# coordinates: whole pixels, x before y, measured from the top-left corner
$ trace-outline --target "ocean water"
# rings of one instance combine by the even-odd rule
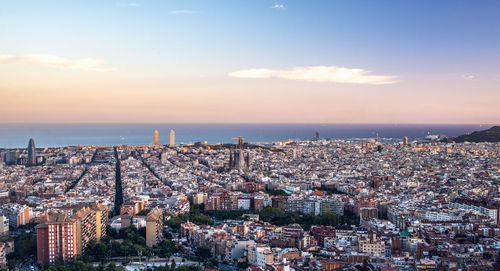
[[[424,137],[430,134],[441,134],[449,136],[455,136],[489,128],[492,125],[463,125],[413,124],[165,124],[161,124],[0,124],[0,148],[11,148],[26,147],[30,138],[34,139],[37,147],[52,147],[74,145],[121,145],[153,144],[153,133],[156,128],[159,132],[159,138],[160,144],[169,144],[169,130],[174,128],[176,135],[176,143],[185,143],[203,141],[210,143],[231,143],[236,141],[234,137],[242,136],[247,142],[257,142],[278,141],[292,139],[300,139],[304,140],[311,139],[317,130],[322,138],[334,138],[338,139],[355,138],[374,138],[377,132],[380,138],[402,138],[406,136],[411,139]]]

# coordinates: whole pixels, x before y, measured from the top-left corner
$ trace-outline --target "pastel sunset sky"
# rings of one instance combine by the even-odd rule
[[[292,1],[230,0],[167,1],[139,0],[34,1],[13,0],[0,2],[0,123],[61,123],[99,122],[140,123],[177,122],[220,123],[282,122],[293,123],[471,123],[500,124],[500,0],[407,0]]]

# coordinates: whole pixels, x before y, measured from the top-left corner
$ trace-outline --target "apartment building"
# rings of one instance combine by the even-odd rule
[[[9,219],[5,216],[1,215],[0,218],[0,236],[7,235],[9,232]]]
[[[163,236],[163,225],[162,227],[163,218],[162,211],[158,208],[154,208],[154,209],[150,211],[148,215],[146,217],[146,244],[148,247],[152,247],[160,242]]]
[[[9,223],[10,227],[15,228],[16,228],[21,225],[24,225],[30,222],[30,218],[31,208],[25,205],[15,204],[10,204],[7,206],[3,206],[0,210],[1,213],[8,218]]]
[[[77,255],[77,219],[67,217],[63,214],[56,214],[47,215],[46,221],[36,226],[37,234],[37,263],[42,264],[46,262],[53,263],[60,259],[64,262],[67,262],[75,260]]]
[[[43,218],[44,221],[37,226],[37,248],[38,262],[42,263],[46,261],[52,263],[59,259],[65,262],[71,261],[75,259],[77,255],[81,255],[85,250],[91,241],[100,241],[102,237],[106,235],[106,230],[108,223],[108,212],[107,207],[99,204],[91,204],[89,205],[68,205],[57,208]]]

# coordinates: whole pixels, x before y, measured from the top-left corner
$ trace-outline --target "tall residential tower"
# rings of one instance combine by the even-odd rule
[[[172,128],[172,130],[170,130],[170,146],[175,146],[175,132]]]
[[[155,130],[154,133],[154,145],[159,145],[159,134],[158,130]]]

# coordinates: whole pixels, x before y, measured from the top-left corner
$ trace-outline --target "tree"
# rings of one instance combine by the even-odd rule
[[[245,269],[249,267],[251,265],[246,261],[244,262],[238,262],[237,267],[241,269]]]
[[[15,239],[15,249],[14,253],[18,258],[23,259],[27,256],[30,255],[36,255],[36,238],[34,234],[22,234]]]
[[[147,216],[149,214],[150,210],[151,209],[144,209],[142,210],[135,215],[139,216]]]
[[[261,220],[269,222],[276,218],[280,218],[283,217],[283,212],[278,208],[266,207],[259,213],[260,217]]]
[[[211,252],[210,248],[209,248],[205,246],[198,246],[196,250],[196,255],[201,259],[207,259],[211,257]]]
[[[106,267],[106,271],[116,271],[120,270],[116,265],[114,262],[112,262]]]
[[[96,243],[95,241],[90,241],[86,248],[82,259],[86,262],[100,261],[103,262],[110,256],[109,253],[109,247],[107,243],[103,242]]]
[[[179,251],[179,247],[172,241],[168,240],[164,240],[159,244],[158,245],[153,247],[153,249],[155,252],[155,254],[161,257],[168,257],[175,253]]]
[[[188,265],[190,266],[183,265],[176,269],[176,271],[200,271],[203,269],[200,266],[196,265]]]
[[[168,265],[164,265],[166,266],[153,267],[153,270],[156,271],[169,271],[171,270]]]
[[[79,260],[68,264],[60,263],[53,265],[52,265],[46,270],[53,271],[97,271],[92,264],[83,262]],[[109,270],[111,271],[115,271],[116,269],[114,270]]]
[[[334,226],[338,224],[339,222],[339,220],[336,214],[332,212],[328,211],[323,214],[321,218],[321,224],[323,225]]]
[[[109,251],[108,246],[106,243],[100,242],[96,244],[95,249],[95,258],[100,261],[103,261],[109,257]]]
[[[30,231],[28,234],[24,232],[17,236],[14,241],[14,253],[8,255],[8,259],[7,263],[11,271],[15,269],[10,267],[15,267],[17,264],[17,262],[36,254],[37,247],[36,246],[36,237],[34,233]]]
[[[207,261],[205,263],[205,267],[208,268],[216,268],[218,264],[218,260],[217,259],[212,257],[213,258],[211,258]]]

